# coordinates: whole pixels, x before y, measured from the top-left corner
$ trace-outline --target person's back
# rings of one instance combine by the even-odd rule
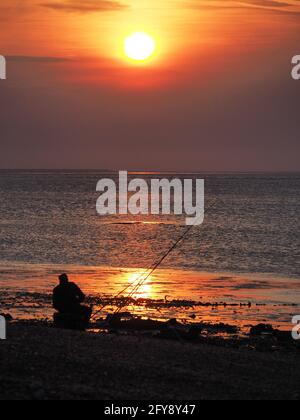
[[[85,299],[85,295],[75,283],[69,282],[68,276],[66,274],[62,274],[59,278],[60,283],[53,291],[53,307],[59,312],[54,315],[54,325],[59,328],[67,328],[83,330],[87,328],[92,314],[92,307],[82,305]]]
[[[80,304],[84,302],[85,296],[76,284],[71,282],[62,282],[53,290],[53,307],[60,312],[67,312],[71,313],[73,312],[77,312]]]

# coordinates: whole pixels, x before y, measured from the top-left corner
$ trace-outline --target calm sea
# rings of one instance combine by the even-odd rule
[[[99,179],[105,177],[115,177],[117,175],[94,171],[0,171],[0,285],[2,289],[14,287],[22,288],[32,272],[31,290],[39,287],[43,280],[34,275],[35,267],[54,267],[74,271],[75,267],[85,270],[98,267],[136,269],[144,269],[152,265],[185,230],[183,219],[169,216],[125,216],[101,217],[96,212],[96,185]],[[170,255],[161,268],[196,273],[225,273],[235,276],[267,276],[272,279],[285,279],[288,289],[290,284],[299,284],[300,275],[299,254],[300,174],[156,174],[131,175],[146,178],[204,178],[206,207],[211,209],[206,214],[204,225],[194,228],[184,242]],[[295,294],[293,301],[300,299]],[[182,282],[188,282],[188,275]],[[104,282],[102,287],[108,287]]]

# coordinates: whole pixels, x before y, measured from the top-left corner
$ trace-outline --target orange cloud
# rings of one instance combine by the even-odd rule
[[[265,11],[288,13],[300,13],[299,7],[292,2],[276,0],[210,0],[209,2],[205,1],[201,2],[191,0],[185,4],[186,6],[193,9],[206,10],[225,10],[236,9],[236,10],[248,8],[251,9],[256,9],[260,10]]]
[[[85,0],[84,2],[80,0],[70,0],[65,2],[48,2],[40,4],[41,6],[49,8],[54,10],[66,12],[77,13],[105,12],[110,11],[114,11],[123,10],[127,8],[128,6],[117,1],[111,0]]]

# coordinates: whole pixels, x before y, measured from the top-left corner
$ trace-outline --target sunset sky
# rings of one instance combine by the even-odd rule
[[[7,81],[0,81],[0,117],[1,139],[0,168],[75,169],[114,169],[182,171],[300,171],[300,82],[291,79],[291,58],[300,52],[300,0],[181,0],[0,0],[0,53],[8,58]],[[134,32],[145,32],[156,41],[156,50],[151,58],[144,62],[134,62],[124,54],[124,40]]]

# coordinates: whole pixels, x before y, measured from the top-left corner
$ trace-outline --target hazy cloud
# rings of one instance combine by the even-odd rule
[[[286,2],[282,2],[271,0],[239,0],[240,3],[249,4],[249,5],[265,7],[288,7],[292,4]]]
[[[2,21],[6,23],[9,23],[13,18],[14,22],[16,19],[20,20],[20,18],[28,17],[32,12],[33,8],[31,7],[32,5],[27,1],[29,0],[24,0],[21,2],[19,2],[15,0],[1,0],[0,5],[0,21]]]
[[[210,0],[209,2],[205,1],[201,2],[197,1],[197,2],[190,1],[187,3],[188,7],[204,10],[220,9],[224,10],[229,9],[238,9],[247,8],[265,10],[276,11],[280,11],[282,8],[282,12],[287,12],[296,13],[298,12],[291,8],[296,6],[291,3],[282,1],[270,0],[230,0],[226,1],[216,0]]]
[[[83,1],[79,0],[69,0],[64,2],[49,2],[41,3],[40,5],[54,10],[66,12],[77,13],[105,12],[110,11],[116,11],[126,9],[128,6],[125,4],[112,0],[87,0]]]
[[[6,56],[6,60],[13,62],[33,63],[52,63],[67,62],[71,60],[72,59],[61,57],[57,57],[37,56]]]

